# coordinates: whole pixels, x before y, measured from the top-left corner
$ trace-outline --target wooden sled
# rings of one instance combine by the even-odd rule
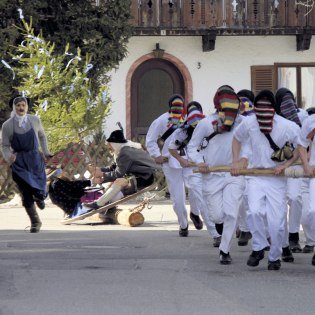
[[[116,206],[124,203],[127,201],[131,200],[140,195],[146,192],[148,192],[157,188],[158,186],[158,182],[154,182],[154,183],[147,187],[131,195],[129,195],[121,199],[106,205],[97,209],[92,210],[88,212],[78,216],[70,218],[66,218],[61,221],[61,223],[67,225],[84,219],[92,216],[96,214],[101,213],[106,214],[108,210]],[[140,204],[146,203],[145,199]],[[126,214],[121,215],[122,216]]]

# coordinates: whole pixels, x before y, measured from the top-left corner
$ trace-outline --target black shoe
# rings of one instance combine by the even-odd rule
[[[241,231],[238,227],[235,232],[235,237],[238,238],[239,238]]]
[[[288,245],[287,247],[283,248],[282,249],[282,261],[285,262],[293,262],[294,260],[294,258],[290,249]]]
[[[43,200],[37,200],[35,201],[38,208],[42,210],[45,209],[45,201]]]
[[[302,253],[313,253],[314,251],[314,246],[307,245],[306,244],[302,250]]]
[[[315,255],[313,255],[312,260],[312,262],[311,262],[314,267],[315,265]]]
[[[268,261],[268,270],[279,270],[281,267],[281,263],[279,259],[275,261]]]
[[[299,233],[297,232],[295,233],[289,233],[289,244],[291,251],[295,253],[300,252],[302,251],[301,247],[299,243]]]
[[[188,224],[187,227],[184,229],[180,227],[179,230],[179,236],[182,237],[187,237],[189,233],[188,228]]]
[[[302,249],[299,243],[300,242],[290,241],[289,240],[289,245],[292,252],[294,253],[298,253],[302,252]]]
[[[219,236],[213,239],[213,247],[219,247],[221,242],[221,236]]]
[[[222,264],[226,265],[231,264],[232,260],[232,259],[229,253],[227,253],[227,254],[222,251],[220,251],[220,264]]]
[[[194,225],[197,230],[201,230],[203,227],[203,223],[199,216],[194,214],[195,213],[190,212],[190,218]]]
[[[36,222],[38,223],[33,223],[31,224],[30,233],[37,233],[39,232],[42,225],[42,223],[40,222]]]
[[[83,206],[92,210],[95,210],[101,207],[95,202],[90,202],[88,203],[82,203],[82,207]]]
[[[247,232],[241,231],[240,234],[238,241],[238,246],[246,246],[248,245],[248,241],[252,238],[252,236],[250,232]]]
[[[260,250],[258,251],[252,251],[252,252],[249,257],[247,261],[247,265],[253,267],[255,267],[259,265],[260,259],[261,261],[264,257],[264,250]]]
[[[222,235],[223,231],[223,223],[219,223],[221,224],[215,224],[215,226],[216,230],[219,235]]]

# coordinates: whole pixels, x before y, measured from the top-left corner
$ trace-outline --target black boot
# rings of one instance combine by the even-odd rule
[[[221,235],[222,235],[223,231],[223,223],[221,223],[219,224],[215,223],[215,227],[218,234]]]
[[[25,208],[28,215],[31,221],[31,224],[30,233],[38,233],[40,230],[42,224],[36,210],[34,203],[31,207]]]
[[[294,260],[294,258],[291,251],[289,246],[288,246],[284,248],[282,248],[282,261],[287,262],[293,262]]]
[[[289,233],[289,244],[291,251],[295,253],[300,252],[302,252],[302,249],[299,243],[299,233],[297,232],[295,233]]]
[[[249,241],[252,237],[251,233],[249,232],[247,232],[241,231],[240,234],[238,241],[238,246],[247,246]]]

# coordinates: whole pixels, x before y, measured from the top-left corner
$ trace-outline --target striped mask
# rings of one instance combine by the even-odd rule
[[[301,128],[301,122],[298,116],[297,112],[297,108],[295,102],[290,93],[287,93],[283,96],[282,101],[280,107],[280,111],[282,116],[287,119],[292,121],[299,125]]]
[[[223,122],[221,126],[219,132],[230,131],[234,123],[238,113],[240,105],[240,101],[238,97],[233,88],[227,85],[222,85],[217,91],[214,97],[214,105],[217,111],[219,116]]]
[[[172,97],[169,103],[169,111],[168,128],[172,126],[176,127],[176,128],[182,125],[184,121],[184,112],[185,110],[184,105],[184,101],[182,97],[178,95],[179,96],[174,95],[176,96]]]
[[[265,134],[269,134],[272,130],[273,126],[273,120],[275,113],[275,102],[274,97],[272,92],[267,90],[264,90],[258,94],[255,100],[255,106],[254,108],[260,131]]]
[[[205,117],[202,113],[197,106],[193,105],[191,105],[190,107],[189,105],[187,116],[187,127],[191,126],[191,127],[195,128],[199,121]]]

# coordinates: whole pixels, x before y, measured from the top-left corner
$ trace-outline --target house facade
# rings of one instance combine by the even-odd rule
[[[214,111],[212,100],[215,92],[220,85],[227,84],[231,86],[237,91],[241,89],[250,89],[255,93],[267,88],[275,91],[282,86],[292,90],[296,97],[298,105],[305,108],[315,106],[315,41],[311,39],[315,32],[315,9],[302,5],[298,5],[295,0],[263,0],[259,1],[247,0],[234,1],[226,0],[192,0],[168,0],[137,1],[133,0],[131,8],[133,16],[134,34],[128,45],[128,54],[116,70],[111,73],[111,96],[113,100],[111,115],[106,123],[106,134],[117,128],[116,122],[121,122],[125,129],[128,137],[139,138],[144,137],[151,122],[168,109],[167,100],[172,93],[180,93],[185,97],[186,103],[192,100],[200,102],[206,114]]]

